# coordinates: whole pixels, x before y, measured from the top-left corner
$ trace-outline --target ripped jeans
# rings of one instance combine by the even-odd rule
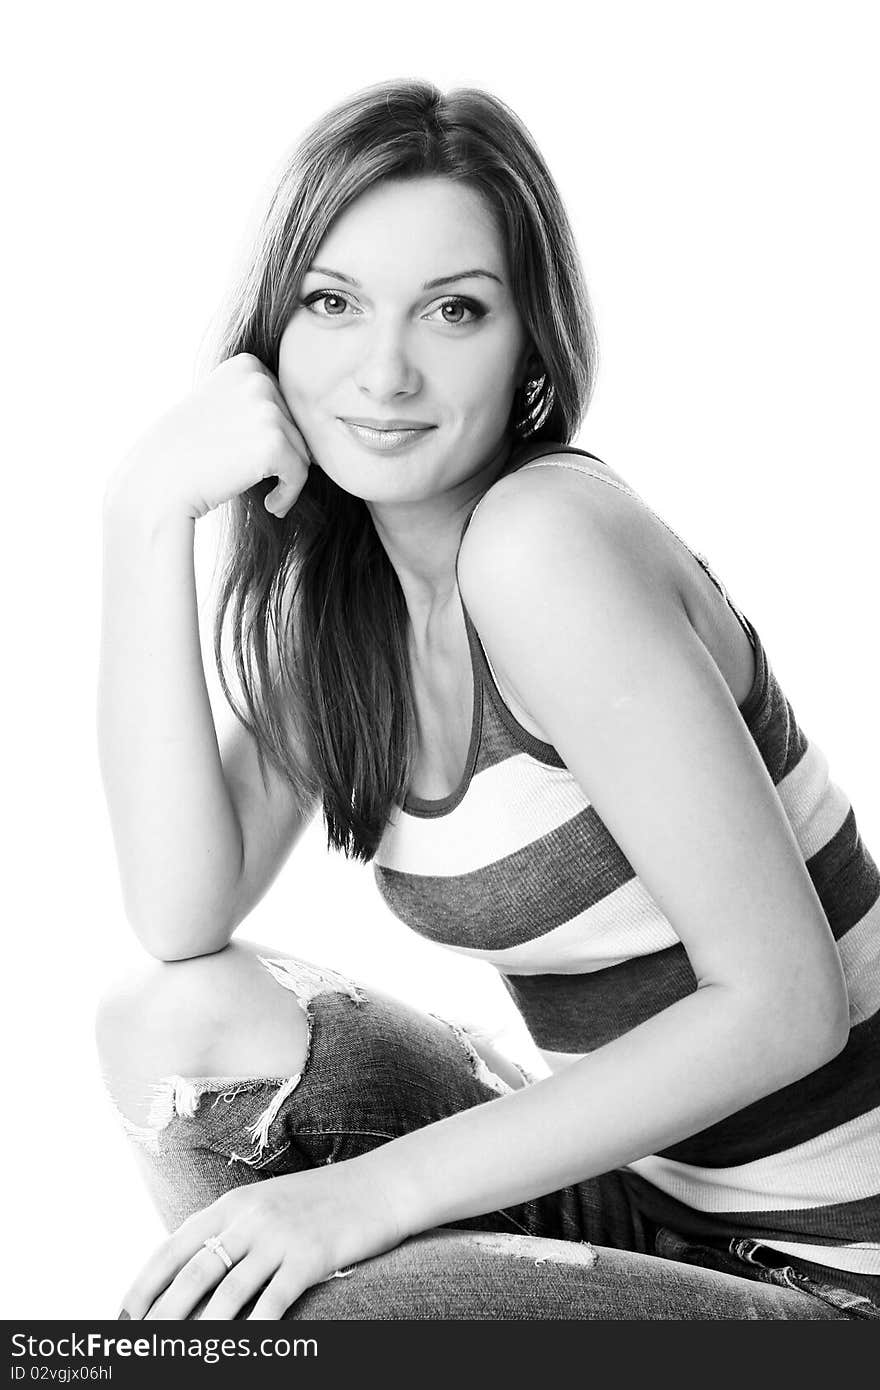
[[[760,1262],[754,1242],[730,1242],[730,1248],[710,1249],[650,1223],[638,1210],[621,1169],[510,1208],[427,1232],[306,1291],[285,1316],[298,1319],[570,1320],[575,1319],[842,1319],[880,1316],[873,1302],[853,1292],[784,1261]],[[155,1204],[168,1231],[233,1187],[357,1156],[395,1137],[507,1092],[512,1088],[492,1071],[461,1027],[369,991],[333,971],[290,958],[259,958],[278,983],[296,996],[308,1019],[306,1064],[298,1075],[261,1077],[163,1077],[154,1084],[146,1125],[121,1117]]]

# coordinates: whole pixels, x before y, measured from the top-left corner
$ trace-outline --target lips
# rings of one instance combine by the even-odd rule
[[[363,417],[340,417],[345,423],[352,424],[377,431],[386,430],[408,430],[434,428],[433,423],[420,420],[400,418],[390,418],[385,420]]]
[[[395,420],[378,422],[344,417],[339,417],[353,437],[368,448],[382,452],[388,452],[406,448],[421,441],[435,426],[422,422]]]

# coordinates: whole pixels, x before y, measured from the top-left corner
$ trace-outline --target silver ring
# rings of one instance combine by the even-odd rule
[[[222,1260],[228,1272],[233,1268],[233,1262],[225,1248],[220,1240],[218,1236],[210,1236],[203,1241],[203,1246],[215,1254]]]

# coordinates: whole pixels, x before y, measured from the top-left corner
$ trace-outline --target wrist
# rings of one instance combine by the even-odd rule
[[[376,1209],[383,1227],[396,1244],[423,1231],[433,1224],[429,1215],[429,1207],[412,1167],[404,1158],[407,1135],[400,1139],[392,1140],[351,1161],[358,1169],[371,1203]]]
[[[124,467],[110,478],[104,493],[102,513],[105,527],[145,533],[150,536],[169,530],[186,530],[194,527],[196,516],[185,504],[161,493],[133,468]]]

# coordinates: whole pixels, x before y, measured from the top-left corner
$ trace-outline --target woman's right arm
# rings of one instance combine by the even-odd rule
[[[164,960],[179,959],[220,950],[268,887],[316,806],[299,804],[287,783],[270,766],[267,792],[260,777],[253,738],[236,722],[220,748],[202,662],[194,562],[195,519],[267,475],[280,479],[267,503],[282,516],[294,503],[308,473],[308,454],[271,377],[254,359],[235,359],[214,373],[209,385],[173,411],[129,458],[109,483],[104,504],[103,604],[97,718],[99,756],[127,915],[144,948]]]

